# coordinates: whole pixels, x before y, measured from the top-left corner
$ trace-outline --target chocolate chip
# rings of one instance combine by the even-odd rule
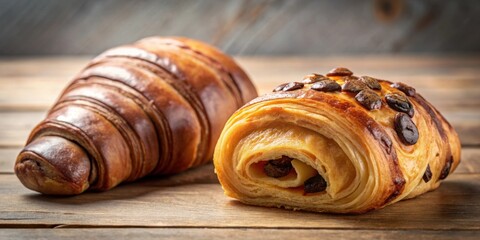
[[[412,87],[400,82],[395,83],[391,84],[391,87],[395,88],[403,92],[408,96],[414,96],[416,92],[416,90]]]
[[[287,156],[283,155],[282,154],[281,158],[273,160],[270,160],[269,162],[274,165],[277,166],[291,166],[291,161],[294,159]]]
[[[335,68],[331,70],[330,71],[330,72],[325,75],[329,76],[350,76],[354,74],[348,69],[343,67],[337,67],[339,68]]]
[[[283,89],[283,91],[291,91],[303,88],[304,84],[299,82],[291,82],[287,84]]]
[[[402,142],[407,145],[412,145],[416,143],[419,137],[418,130],[416,126],[408,115],[404,113],[397,113],[394,120],[394,126],[395,130],[399,137]]]
[[[311,87],[311,89],[318,91],[328,92],[339,91],[341,90],[341,86],[335,81],[328,79],[329,80],[324,80],[314,83]]]
[[[393,109],[397,111],[406,113],[411,117],[413,117],[414,113],[414,111],[412,105],[407,98],[407,97],[401,94],[397,93],[389,93],[385,95],[385,99],[388,105]]]
[[[299,82],[291,82],[289,83],[285,83],[278,86],[273,90],[273,92],[284,91],[291,91],[303,88],[304,84]]]
[[[324,178],[320,175],[316,175],[308,179],[304,182],[304,192],[307,193],[315,193],[324,191],[327,187],[327,184]]]
[[[453,163],[453,157],[450,157],[450,158],[446,163],[440,174],[439,179],[442,180],[444,179],[449,175],[452,163]]]
[[[288,86],[288,83],[284,83],[282,84],[281,84],[274,88],[273,92],[275,92],[282,91],[287,84]]]
[[[363,76],[358,79],[363,82],[370,88],[374,90],[381,90],[381,85],[379,83],[377,79],[367,76]]]
[[[414,110],[413,107],[411,108],[410,109],[407,113],[408,116],[409,114],[409,117],[413,118],[414,114]]]
[[[430,181],[432,177],[432,174],[429,164],[428,164],[425,172],[423,176],[423,179],[425,183],[426,183]]]
[[[270,177],[277,178],[283,177],[289,174],[293,167],[291,163],[293,159],[286,156],[282,156],[280,159],[272,160],[268,161],[268,162],[264,167],[264,171],[266,175]]]
[[[303,80],[302,79],[302,83],[309,84],[310,84],[321,81],[322,80],[327,80],[328,78],[324,76],[319,74],[314,73],[312,74],[305,76]]]
[[[382,105],[381,97],[375,92],[369,89],[365,89],[361,91],[354,98],[363,106],[369,110],[380,109]]]
[[[367,88],[367,85],[363,82],[355,78],[350,77],[346,77],[345,80],[345,82],[342,87],[342,90],[350,92],[357,93],[361,91],[362,90]]]
[[[380,141],[381,144],[384,148],[388,154],[390,154],[392,149],[392,141],[390,137],[380,128],[375,126],[371,124],[367,124],[367,128],[372,134],[377,141]]]

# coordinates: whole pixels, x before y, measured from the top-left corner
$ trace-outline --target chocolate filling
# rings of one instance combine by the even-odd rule
[[[440,175],[439,178],[441,180],[445,179],[449,174],[451,169],[451,166],[453,162],[453,156],[451,156],[449,160],[446,163],[443,169],[442,170]]]
[[[293,159],[286,156],[282,156],[281,158],[273,160],[269,160],[267,164],[264,167],[264,171],[266,175],[270,177],[277,178],[283,177],[288,175],[293,168],[291,162]]]
[[[428,164],[425,172],[423,176],[423,179],[425,183],[426,183],[430,181],[432,177],[432,174],[429,164]]]
[[[320,175],[319,174],[317,175],[312,177],[308,179],[304,182],[304,193],[315,193],[324,191],[327,187],[327,183],[324,178]]]

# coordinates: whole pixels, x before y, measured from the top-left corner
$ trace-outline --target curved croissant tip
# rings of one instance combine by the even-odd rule
[[[24,186],[30,189],[44,194],[55,195],[74,195],[82,193],[89,188],[90,161],[85,152],[76,144],[67,140],[56,137],[38,138],[24,148],[25,149],[18,155],[14,170],[17,176]],[[66,162],[75,162],[77,167],[73,168],[64,167]]]
[[[15,172],[17,176],[24,186],[30,189],[44,194],[55,195],[74,195],[79,194],[86,190],[89,185],[88,181],[76,183],[71,182],[65,179],[60,173],[53,171],[47,167],[42,166],[43,164],[35,160],[29,159],[25,159],[15,165]]]

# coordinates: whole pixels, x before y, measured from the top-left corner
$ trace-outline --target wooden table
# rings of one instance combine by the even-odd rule
[[[458,131],[462,142],[462,161],[458,169],[435,191],[421,196],[413,200],[403,201],[380,210],[357,216],[320,214],[250,206],[245,205],[224,196],[213,172],[213,165],[208,165],[168,178],[147,179],[134,183],[120,186],[108,192],[100,193],[87,193],[79,196],[64,198],[42,196],[23,187],[13,173],[13,163],[30,130],[44,117],[46,111],[72,76],[88,61],[89,57],[74,57],[7,59],[0,59],[0,229],[0,239],[45,237],[99,238],[163,238],[242,239],[309,239],[313,238],[332,239],[346,238],[351,239],[391,238],[408,239],[430,238],[441,239],[480,239],[480,56],[357,56],[352,57],[300,58],[291,57],[261,58],[238,58],[239,63],[249,72],[261,93],[268,92],[279,83],[300,79],[303,75],[313,72],[325,72],[335,66],[346,66],[359,75],[365,74],[394,81],[402,81],[414,86],[443,113]]]

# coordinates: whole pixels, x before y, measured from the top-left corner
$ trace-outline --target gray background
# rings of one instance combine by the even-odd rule
[[[110,47],[134,41],[145,36],[158,35],[179,35],[199,39],[215,45],[228,53],[238,55],[321,55],[344,54],[410,53],[458,53],[467,54],[480,52],[480,0],[441,1],[437,0],[340,0],[336,1],[306,0],[158,0],[129,1],[125,0],[87,0],[83,1],[65,0],[0,0],[0,56],[21,55],[96,54]]]

